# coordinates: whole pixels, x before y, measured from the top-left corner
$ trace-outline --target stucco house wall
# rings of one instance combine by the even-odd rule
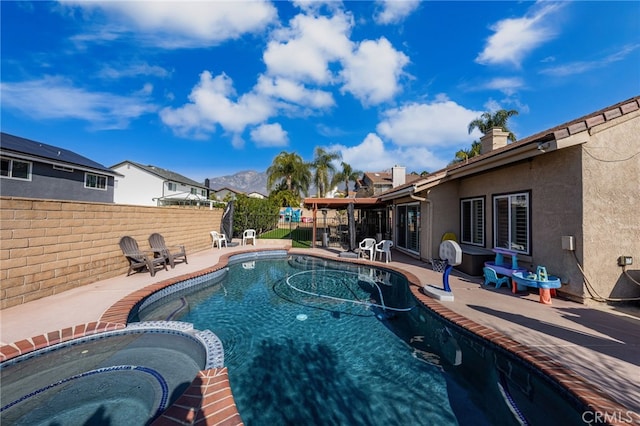
[[[107,183],[105,189],[85,188],[85,171],[75,168],[71,171],[67,171],[55,169],[49,164],[32,161],[32,174],[30,180],[1,178],[2,196],[34,197],[35,198],[101,202],[114,202],[114,177],[103,174],[97,171],[90,173],[105,176]],[[8,154],[6,158],[12,158]],[[70,164],[69,168],[74,167]]]
[[[459,196],[458,181],[454,181],[444,183],[435,187],[428,191],[424,191],[418,195],[428,199],[430,201],[421,203],[421,212],[429,211],[431,214],[421,214],[422,223],[421,230],[426,239],[422,245],[421,258],[428,261],[432,258],[438,258],[439,254],[439,247],[443,235],[448,232],[454,232],[458,235],[460,224],[458,204]],[[429,239],[431,251],[428,250],[429,244]]]
[[[635,100],[558,127],[546,146],[536,148],[537,138],[530,138],[528,144],[535,143],[518,160],[493,167],[478,168],[477,172],[457,178],[446,171],[414,195],[428,200],[421,202],[422,233],[420,257],[425,261],[437,256],[441,237],[446,232],[455,232],[460,238],[460,199],[474,197],[485,197],[485,250],[493,247],[493,195],[527,191],[530,195],[531,247],[529,255],[518,255],[520,265],[533,270],[539,265],[545,266],[549,273],[560,277],[563,285],[559,292],[567,297],[585,303],[591,300],[640,298],[640,269],[638,265],[640,253],[640,112]],[[575,250],[567,250],[562,247],[562,236],[574,236]],[[631,256],[634,264],[624,269],[617,264],[618,256]],[[392,200],[396,205],[412,198],[405,197]]]
[[[92,160],[67,149],[9,134],[4,132],[0,132],[0,156],[3,162],[3,171],[0,177],[0,194],[4,196],[25,197],[65,200],[112,203],[114,199],[114,179],[116,173],[104,166]],[[96,182],[96,188],[86,187],[87,174],[104,178],[104,188],[99,188],[103,182]],[[29,165],[28,176],[13,175],[13,167],[20,163]]]
[[[531,222],[531,255],[518,255],[519,264],[532,270],[542,264],[550,274],[559,276],[565,285],[562,290],[582,298],[582,280],[572,253],[562,250],[561,237],[565,235],[573,235],[576,239],[581,237],[582,210],[581,175],[579,148],[573,147],[560,151],[550,152],[521,162],[459,180],[457,210],[459,219],[459,200],[463,198],[485,197],[485,249],[494,248],[493,237],[493,196],[506,193],[523,192],[530,192]],[[455,227],[459,232],[460,224]]]
[[[153,199],[162,196],[163,180],[157,176],[152,175],[128,163],[125,163],[111,169],[123,175],[117,178],[115,183],[114,202],[120,204],[132,204],[146,206],[157,206],[157,201]]]
[[[629,273],[636,281],[640,281],[640,111],[635,111],[591,129],[589,141],[582,146],[583,166],[584,209],[583,231],[584,229],[583,267],[590,283],[600,296],[617,298],[640,297],[640,286],[632,282],[617,264],[617,257],[624,255],[633,257],[633,265],[628,267]]]
[[[110,167],[110,168],[123,176],[116,178],[114,201],[121,204],[130,204],[150,206],[165,205],[173,203],[177,204],[188,201],[201,202],[205,205],[208,198],[208,189],[203,185],[177,173],[151,165],[143,165],[127,160]]]

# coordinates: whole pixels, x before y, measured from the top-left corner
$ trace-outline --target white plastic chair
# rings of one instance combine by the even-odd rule
[[[373,238],[364,238],[359,244],[359,257],[363,257],[364,253],[368,252],[369,258],[370,260],[374,260],[374,253],[376,242],[377,241]]]
[[[243,232],[242,242],[242,246],[247,244],[249,240],[251,240],[251,244],[255,246],[256,244],[256,231],[253,229],[248,229]]]
[[[377,258],[379,253],[380,259],[381,261],[382,259],[383,253],[386,257],[385,259],[385,263],[391,262],[391,252],[390,250],[394,243],[390,240],[383,240],[376,244],[375,248],[376,258]]]
[[[226,235],[224,234],[219,233],[216,231],[211,231],[212,245],[211,247],[214,248],[216,245],[220,250],[223,244],[226,248],[227,246],[227,242]]]

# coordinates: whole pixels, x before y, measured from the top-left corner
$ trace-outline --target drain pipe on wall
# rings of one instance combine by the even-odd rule
[[[426,203],[427,207],[427,211],[428,223],[426,227],[426,247],[427,245],[426,258],[428,259],[433,259],[432,252],[432,219],[433,221],[432,214],[433,208],[432,201],[425,197],[420,197],[410,193],[410,198],[414,199],[414,200]],[[427,197],[430,191],[430,189],[427,193]]]

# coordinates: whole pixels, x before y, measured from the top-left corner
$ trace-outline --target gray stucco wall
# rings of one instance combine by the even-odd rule
[[[2,196],[9,196],[76,201],[101,202],[113,203],[113,189],[114,181],[113,177],[107,177],[107,190],[84,188],[85,171],[76,170],[69,172],[54,169],[51,164],[47,164],[32,162],[32,181],[2,178],[0,182],[0,191]]]

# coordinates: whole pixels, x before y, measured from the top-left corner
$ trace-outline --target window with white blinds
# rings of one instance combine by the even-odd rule
[[[494,229],[494,247],[504,248],[525,254],[530,254],[530,200],[529,193],[516,193],[497,196],[494,196],[493,201]]]
[[[461,200],[461,242],[468,244],[482,246],[484,247],[485,243],[485,218],[484,214],[485,210],[484,206],[485,198],[473,198],[471,199],[465,199]]]

